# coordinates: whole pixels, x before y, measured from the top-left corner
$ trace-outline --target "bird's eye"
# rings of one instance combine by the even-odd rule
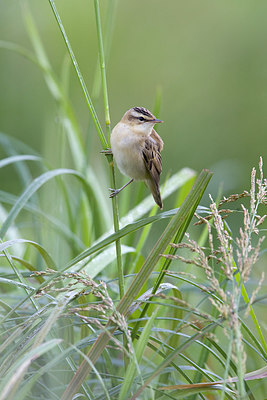
[[[137,118],[141,121],[145,121],[146,120],[142,117]]]

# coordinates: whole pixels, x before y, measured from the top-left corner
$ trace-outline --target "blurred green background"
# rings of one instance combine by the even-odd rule
[[[139,105],[153,110],[157,89],[162,92],[162,104],[160,116],[165,122],[159,129],[165,143],[163,158],[163,177],[186,166],[199,170],[206,167],[212,169],[215,174],[209,190],[217,192],[219,182],[224,182],[224,193],[249,188],[249,178],[251,167],[257,165],[260,155],[265,156],[267,145],[266,124],[267,92],[267,53],[266,49],[267,27],[266,21],[267,1],[235,1],[193,0],[189,1],[165,0],[119,0],[117,9],[111,48],[107,65],[108,83],[112,127],[129,107]],[[50,159],[55,166],[59,166],[58,155],[54,150],[53,143],[58,130],[57,123],[58,107],[48,90],[40,69],[22,57],[4,49],[0,49],[0,130],[29,144]],[[56,4],[91,94],[97,59],[97,45],[93,1],[56,0]],[[66,49],[48,2],[32,0],[29,4],[51,63],[59,78],[67,56]],[[33,50],[24,23],[22,9],[23,2],[0,0],[0,39],[14,42]],[[90,116],[77,80],[71,65],[69,96],[76,111],[83,134],[87,135]],[[91,131],[90,153],[96,163],[103,161],[99,154],[100,146],[95,131]],[[101,2],[102,21],[105,21],[108,8],[108,0]],[[104,128],[104,122],[101,101],[97,107]],[[12,175],[6,183],[9,187],[12,183]]]

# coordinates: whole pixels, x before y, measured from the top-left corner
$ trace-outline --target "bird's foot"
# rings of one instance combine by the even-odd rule
[[[101,150],[100,153],[106,155],[112,155],[113,154],[111,148],[106,148],[108,149]]]
[[[109,188],[110,192],[111,192],[109,196],[109,198],[112,198],[116,196],[120,191],[119,189],[115,189]]]

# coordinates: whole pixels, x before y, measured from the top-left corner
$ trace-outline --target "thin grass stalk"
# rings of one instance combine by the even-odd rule
[[[101,23],[99,4],[99,0],[95,0],[94,3],[95,7],[95,11],[97,31],[99,51],[99,59],[100,63],[101,77],[103,93],[103,97],[105,112],[105,119],[106,129],[107,135],[108,145],[110,145],[110,136],[111,132],[110,125],[110,117],[108,95],[106,74],[105,59]],[[124,281],[122,263],[121,244],[120,240],[116,240],[116,245],[117,265],[119,284],[120,298],[122,298],[124,294]],[[114,229],[116,233],[119,229],[119,222],[118,201],[116,196],[112,198],[113,217]],[[113,156],[108,154],[107,159],[109,163],[110,171],[110,180],[112,188],[116,188],[115,172],[113,160]]]
[[[104,46],[105,62],[106,64],[109,58],[114,29],[116,12],[118,0],[113,0],[108,2],[108,6],[106,14],[106,20],[104,24],[104,38],[103,42]],[[95,70],[92,91],[92,98],[94,101],[98,99],[100,94],[101,86],[101,73],[98,66],[98,61]]]
[[[14,272],[17,278],[22,284],[27,285],[20,271],[18,270],[13,262],[12,258],[9,253],[5,250],[3,250],[3,253],[7,260]],[[33,297],[31,295],[30,300],[33,306],[37,311],[38,309],[38,307]],[[27,295],[31,294],[30,293],[26,287],[24,287],[24,289]],[[3,243],[1,239],[0,237],[0,243]]]
[[[103,148],[107,148],[107,141],[105,137],[102,129],[97,115],[90,96],[86,85],[81,72],[77,61],[69,41],[63,25],[60,17],[53,0],[48,0],[53,12],[67,48],[80,84],[88,107],[97,132]]]
[[[105,121],[106,127],[108,144],[110,141],[110,117],[109,106],[108,95],[107,84],[106,73],[105,58],[103,41],[101,23],[99,4],[99,0],[94,0],[96,23],[98,40],[99,54],[100,68],[102,85],[103,95],[104,106],[105,116]]]
[[[220,396],[220,400],[222,400],[225,398],[226,384],[227,379],[229,375],[229,370],[231,358],[232,353],[233,339],[233,332],[231,332],[229,340],[228,351],[225,365],[224,376],[224,381],[222,390]]]
[[[234,327],[234,331],[235,341],[237,361],[237,369],[238,379],[237,383],[238,391],[238,395],[240,399],[244,399],[246,394],[246,392],[244,382],[244,362],[243,358],[244,356],[242,346],[242,340],[241,327],[239,323],[237,322]],[[235,295],[235,303],[237,318],[240,316],[238,316],[239,304],[240,306],[241,292],[240,287],[239,287],[237,295]]]

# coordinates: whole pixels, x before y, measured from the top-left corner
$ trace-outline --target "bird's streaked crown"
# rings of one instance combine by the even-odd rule
[[[124,114],[123,119],[129,122],[131,122],[135,124],[143,124],[148,122],[151,123],[159,123],[163,121],[156,119],[156,118],[150,111],[143,107],[133,107]]]

